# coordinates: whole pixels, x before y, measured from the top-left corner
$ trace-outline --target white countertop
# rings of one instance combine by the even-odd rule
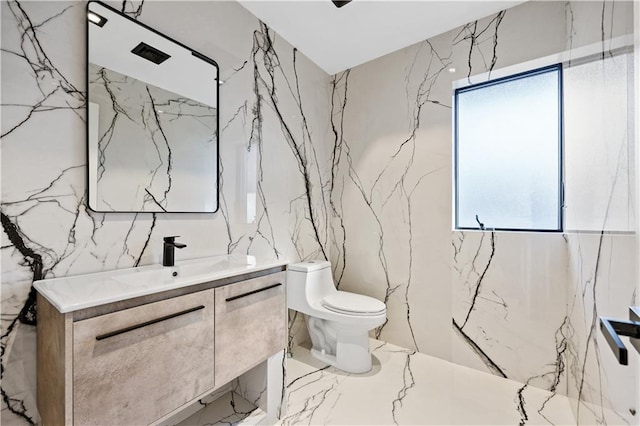
[[[288,261],[269,259],[257,259],[253,256],[224,255],[180,261],[173,267],[154,265],[73,276],[41,280],[34,282],[34,288],[62,313],[72,312],[78,310],[160,292],[189,286],[285,265]]]

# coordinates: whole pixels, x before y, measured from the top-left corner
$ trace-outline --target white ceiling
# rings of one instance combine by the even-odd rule
[[[269,0],[237,0],[247,9],[328,73],[333,74],[385,55],[394,51],[505,9],[524,2],[523,0],[501,1],[473,0],[425,0],[419,1],[377,0],[355,0],[341,8],[336,8],[330,0],[273,1]]]

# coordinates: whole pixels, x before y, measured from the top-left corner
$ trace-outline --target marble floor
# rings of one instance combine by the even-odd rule
[[[293,357],[287,360],[287,383],[288,399],[285,416],[281,420],[282,425],[516,425],[575,425],[568,398],[515,382],[376,340],[371,340],[374,367],[371,372],[363,375],[352,375],[339,371],[312,358],[307,348],[294,346]]]
[[[352,375],[328,366],[312,357],[307,347],[295,345],[292,357],[287,359],[286,374],[287,397],[280,425],[526,425],[575,425],[568,398],[505,379],[383,342],[371,339],[374,369],[366,374]],[[263,424],[265,415],[235,394],[227,393],[178,424],[182,426],[227,425],[237,424],[250,425]],[[19,419],[3,415],[2,424],[26,424]]]

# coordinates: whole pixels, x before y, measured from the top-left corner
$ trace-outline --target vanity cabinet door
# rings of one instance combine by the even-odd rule
[[[141,425],[150,423],[214,387],[214,375],[212,369],[214,362],[214,288],[76,322],[73,326],[73,379],[74,425]]]
[[[233,379],[272,355],[286,347],[287,325],[285,291],[285,273],[281,272],[217,288],[216,295],[215,375],[217,384],[221,385]]]

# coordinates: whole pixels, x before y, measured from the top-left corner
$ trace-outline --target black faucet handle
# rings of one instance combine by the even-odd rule
[[[175,238],[179,238],[181,236],[165,236],[167,237],[163,237],[163,241],[167,243],[173,243],[175,240]]]

